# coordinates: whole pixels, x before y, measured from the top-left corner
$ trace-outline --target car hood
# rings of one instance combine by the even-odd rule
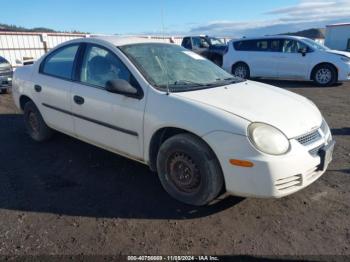
[[[289,138],[293,138],[304,134],[320,127],[322,120],[322,115],[316,106],[309,100],[292,92],[268,85],[251,81],[247,81],[222,87],[212,88],[187,92],[175,93],[180,97],[202,103],[233,114],[252,122],[261,122],[269,124],[278,128]]]
[[[344,56],[349,57],[350,59],[350,52],[340,51],[333,50],[329,50],[326,52],[333,54]]]

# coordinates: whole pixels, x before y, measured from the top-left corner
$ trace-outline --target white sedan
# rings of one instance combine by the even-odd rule
[[[157,172],[164,189],[172,196],[182,202],[193,205],[206,205],[216,198],[223,190],[238,196],[279,198],[299,191],[318,179],[325,171],[332,157],[334,143],[328,126],[316,106],[309,100],[296,94],[271,86],[234,77],[207,60],[179,46],[139,39],[111,37],[72,40],[60,45],[30,66],[25,66],[16,70],[13,81],[13,97],[16,104],[23,111],[27,130],[32,139],[40,142],[49,139],[55,130],[148,165],[152,170]]]

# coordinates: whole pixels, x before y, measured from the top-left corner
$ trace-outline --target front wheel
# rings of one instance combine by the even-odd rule
[[[312,77],[314,81],[318,86],[325,87],[334,85],[337,81],[337,75],[336,70],[333,66],[329,65],[321,65],[316,68],[313,73],[313,77]]]
[[[250,75],[250,71],[248,65],[247,65],[244,63],[236,63],[232,68],[232,74],[237,77],[239,77],[243,79],[249,79]]]
[[[189,134],[181,134],[171,137],[162,144],[157,157],[157,169],[159,178],[164,189],[174,198],[184,203],[196,206],[202,206],[208,204],[218,196],[223,186],[223,177],[221,169],[215,155],[205,142],[193,135]]]

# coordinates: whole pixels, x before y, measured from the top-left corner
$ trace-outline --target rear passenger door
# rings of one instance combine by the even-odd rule
[[[75,63],[75,59],[77,56],[80,45],[78,44],[71,44],[62,47],[50,54],[42,61],[39,69],[39,73],[35,79],[35,83],[33,83],[33,90],[32,92],[35,102],[48,125],[63,132],[74,135],[74,129],[73,118],[71,115],[71,106],[70,95],[72,83],[72,77]]]
[[[127,81],[139,90],[139,94],[143,94],[143,90],[135,78],[125,64],[120,59],[115,52],[106,47],[94,44],[86,44],[80,62],[80,69],[76,77],[76,81],[72,87],[71,99],[74,118],[75,130],[79,138],[86,141],[109,150],[139,159],[143,159],[143,118],[146,99],[141,96],[138,98],[131,98],[118,94],[106,91],[106,81],[122,79]]]
[[[276,62],[275,52],[271,48],[271,40],[267,39],[258,39],[256,40],[250,40],[242,41],[240,45],[238,44],[236,45],[238,49],[242,51],[239,55],[240,55],[240,60],[247,63],[250,69],[251,77],[277,77]]]

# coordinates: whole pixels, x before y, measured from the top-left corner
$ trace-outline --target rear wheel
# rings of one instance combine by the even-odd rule
[[[53,133],[53,130],[47,126],[42,117],[38,109],[35,104],[31,101],[30,101],[25,104],[24,109],[24,119],[26,128],[28,133],[32,139],[38,142],[42,142],[48,140],[52,137]]]
[[[232,68],[232,74],[235,76],[239,77],[243,79],[248,79],[250,76],[250,70],[247,64],[243,63],[236,63]]]
[[[157,165],[158,175],[163,187],[173,198],[190,205],[201,206],[208,204],[218,196],[223,186],[223,175],[217,159],[211,149],[199,138],[190,134],[179,134],[168,139],[162,144],[157,157]]]
[[[337,73],[335,68],[331,65],[330,65],[324,64],[326,65],[321,65],[314,69],[312,78],[313,78],[314,81],[318,86],[325,87],[334,85],[337,81]]]

